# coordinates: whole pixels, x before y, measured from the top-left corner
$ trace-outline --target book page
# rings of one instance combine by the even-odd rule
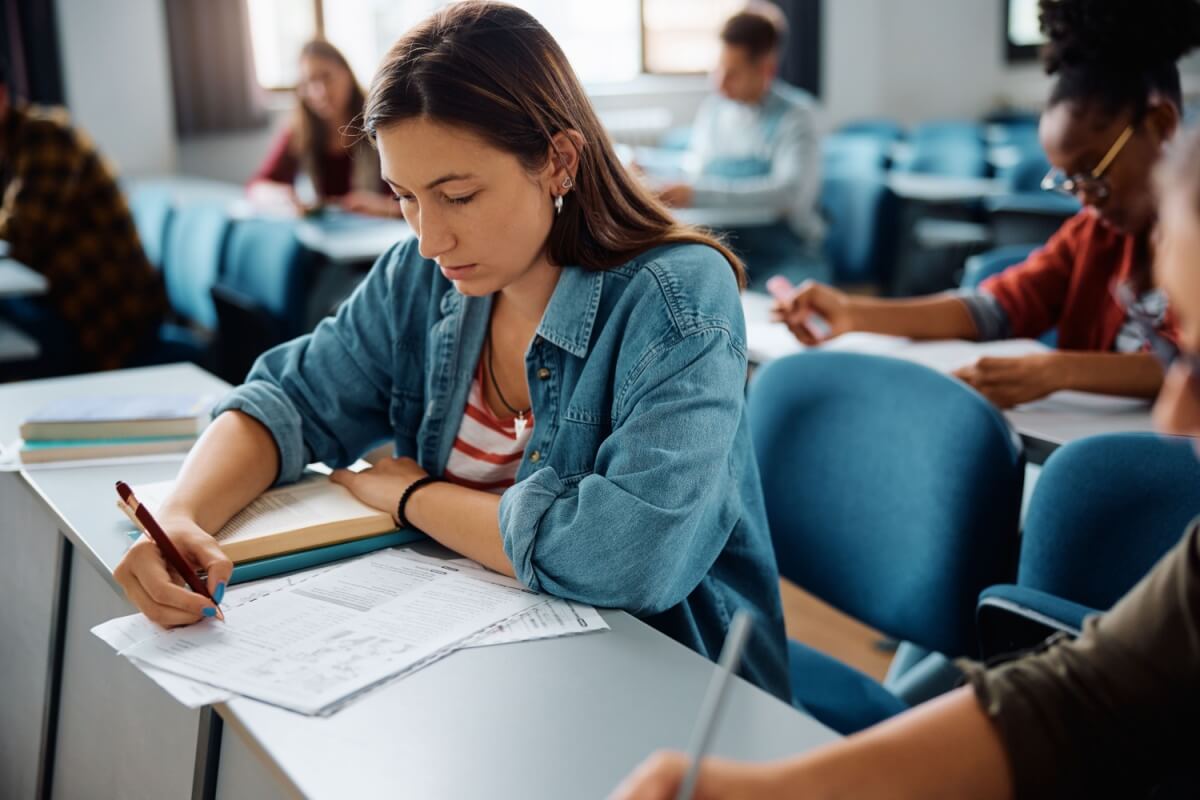
[[[326,524],[377,517],[390,519],[390,515],[361,502],[348,490],[321,475],[311,475],[294,484],[268,490],[237,514],[214,536],[224,545]],[[133,487],[135,495],[153,514],[174,489],[173,480]]]

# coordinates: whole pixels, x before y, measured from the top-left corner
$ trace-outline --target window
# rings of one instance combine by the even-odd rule
[[[725,19],[745,4],[743,0],[515,0],[515,4],[532,13],[558,41],[580,78],[587,83],[621,82],[645,72],[667,74],[705,73],[713,66],[719,46],[718,32]],[[320,33],[343,52],[361,83],[368,84],[383,56],[401,34],[444,4],[447,0],[248,0],[258,82],[267,88],[284,89],[295,85],[297,71],[296,58],[302,43]]]
[[[1038,6],[1038,0],[1004,0],[1002,6],[1004,18],[1005,44],[1007,57],[1010,62],[1036,59],[1039,48],[1046,40],[1040,29]]]

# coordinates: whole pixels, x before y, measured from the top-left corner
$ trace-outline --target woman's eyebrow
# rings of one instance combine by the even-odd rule
[[[467,173],[451,173],[442,176],[434,180],[426,185],[425,189],[432,189],[444,183],[460,180],[466,180],[475,178],[475,175]],[[399,183],[384,175],[383,180],[395,189],[402,188]]]

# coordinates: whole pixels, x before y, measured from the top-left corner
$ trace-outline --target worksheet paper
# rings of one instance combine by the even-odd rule
[[[223,609],[226,621],[207,620],[185,628],[173,629],[135,644],[121,653],[135,662],[306,714],[318,714],[336,707],[341,701],[368,688],[452,652],[464,640],[547,600],[503,576],[410,558],[403,551],[383,550],[245,603]]]

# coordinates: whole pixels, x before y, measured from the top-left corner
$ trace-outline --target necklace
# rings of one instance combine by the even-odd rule
[[[514,420],[515,431],[518,438],[522,436],[527,425],[527,415],[532,407],[521,410],[513,407],[506,399],[503,394],[495,375],[493,359],[494,348],[492,344],[491,325],[489,321],[486,344],[487,352],[487,364],[490,381],[498,398],[504,407],[511,413],[515,415]]]

